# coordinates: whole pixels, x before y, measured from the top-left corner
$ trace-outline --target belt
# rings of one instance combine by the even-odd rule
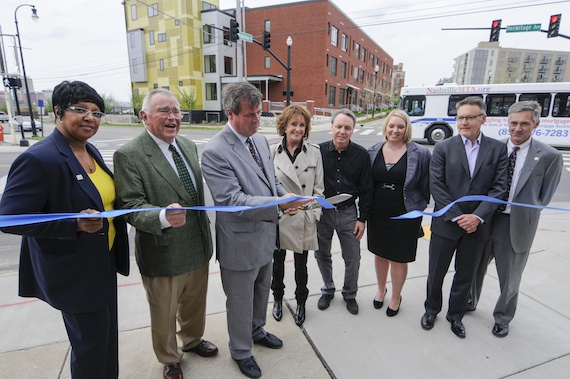
[[[336,210],[339,211],[345,210],[355,205],[355,203],[354,201],[350,201],[347,203],[343,202],[343,203],[336,205]]]

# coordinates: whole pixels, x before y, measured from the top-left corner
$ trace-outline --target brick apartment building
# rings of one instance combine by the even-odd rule
[[[240,25],[240,30],[252,34],[254,39],[263,42],[263,30],[269,31],[271,36],[270,50],[287,66],[287,37],[292,37],[291,58],[291,102],[303,102],[313,99],[315,107],[324,108],[357,107],[370,109],[374,98],[377,105],[388,100],[391,88],[393,63],[393,58],[378,45],[332,2],[327,0],[312,0],[296,3],[245,9],[245,29]],[[262,47],[254,43],[246,43],[247,80],[258,86],[267,99],[272,102],[285,102],[287,70]]]

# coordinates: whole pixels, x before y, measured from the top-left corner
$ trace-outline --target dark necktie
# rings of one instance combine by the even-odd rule
[[[184,162],[181,156],[173,144],[169,145],[169,149],[172,153],[174,162],[178,172],[179,177],[188,193],[189,193],[195,205],[198,205],[197,193],[191,179],[190,175]]]
[[[514,146],[512,152],[509,156],[508,161],[507,186],[507,190],[504,195],[503,198],[504,201],[508,201],[510,193],[513,176],[516,163],[517,155],[517,151],[521,148],[518,146]],[[506,209],[506,205],[502,204],[498,206],[498,211],[502,212]]]
[[[265,173],[262,162],[257,154],[254,146],[252,141],[249,137],[246,139],[246,143],[253,158],[257,164],[264,174],[266,174]]]

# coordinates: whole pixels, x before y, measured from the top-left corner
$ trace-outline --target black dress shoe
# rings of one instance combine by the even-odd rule
[[[163,373],[163,378],[166,379],[183,379],[183,374],[179,363],[174,363],[176,364],[171,364],[164,366]]]
[[[261,371],[255,360],[253,356],[248,358],[238,360],[234,359],[238,366],[242,374],[250,378],[261,378]]]
[[[393,317],[397,315],[398,314],[402,299],[401,295],[400,298],[399,303],[398,308],[399,309],[393,310],[388,306],[386,310],[386,315],[389,317]]]
[[[210,357],[215,356],[218,352],[218,348],[212,343],[208,341],[204,340],[202,340],[198,345],[192,348],[188,349],[182,349],[182,351],[187,352],[192,352],[202,357]]]
[[[294,317],[295,319],[295,323],[297,326],[301,326],[304,323],[305,319],[305,306],[304,304],[302,305],[297,305],[296,312]]]
[[[461,320],[455,320],[451,319],[448,315],[446,318],[451,324],[451,329],[454,334],[458,337],[463,339],[466,335],[465,328]]]
[[[282,318],[283,313],[282,308],[282,300],[275,300],[272,313],[273,316],[276,321],[280,321]]]
[[[267,332],[265,336],[261,339],[254,341],[255,344],[259,344],[269,348],[276,349],[282,348],[283,346],[283,342],[276,336],[272,334]]]
[[[345,299],[347,309],[351,314],[356,315],[359,313],[359,308],[357,303],[355,299]]]
[[[320,310],[324,310],[328,308],[330,305],[331,300],[333,299],[334,295],[323,294],[318,301],[318,307]]]
[[[434,327],[434,323],[436,318],[436,315],[433,315],[425,313],[422,317],[421,320],[421,327],[425,330],[430,330]]]
[[[495,337],[503,338],[507,336],[509,332],[509,327],[508,325],[495,323],[495,324],[492,330],[493,335],[497,336]]]
[[[381,309],[383,307],[384,301],[385,300],[379,301],[377,301],[374,297],[373,301],[373,305],[375,309]],[[385,291],[384,297],[385,297],[387,293],[387,288]]]

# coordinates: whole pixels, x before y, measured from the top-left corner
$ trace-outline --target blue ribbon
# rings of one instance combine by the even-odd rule
[[[439,217],[445,213],[454,205],[461,202],[484,201],[493,203],[524,207],[530,208],[559,210],[566,211],[570,211],[570,208],[548,206],[511,202],[506,201],[483,195],[471,195],[467,196],[464,196],[454,201],[437,211],[433,213],[416,210],[404,214],[399,216],[393,217],[390,219],[411,219],[424,216]]]
[[[93,214],[89,213],[61,213],[39,214],[1,215],[0,216],[0,227],[5,227],[22,225],[39,223],[65,219],[88,218],[113,218],[136,212],[159,211],[166,208],[139,208],[133,209],[111,210]],[[293,196],[255,206],[198,206],[175,208],[168,208],[169,210],[178,209],[197,211],[235,212],[244,211],[274,206],[280,204],[298,200],[309,199],[313,199],[319,203],[324,209],[334,209],[335,207],[330,202],[323,198],[308,196]]]

